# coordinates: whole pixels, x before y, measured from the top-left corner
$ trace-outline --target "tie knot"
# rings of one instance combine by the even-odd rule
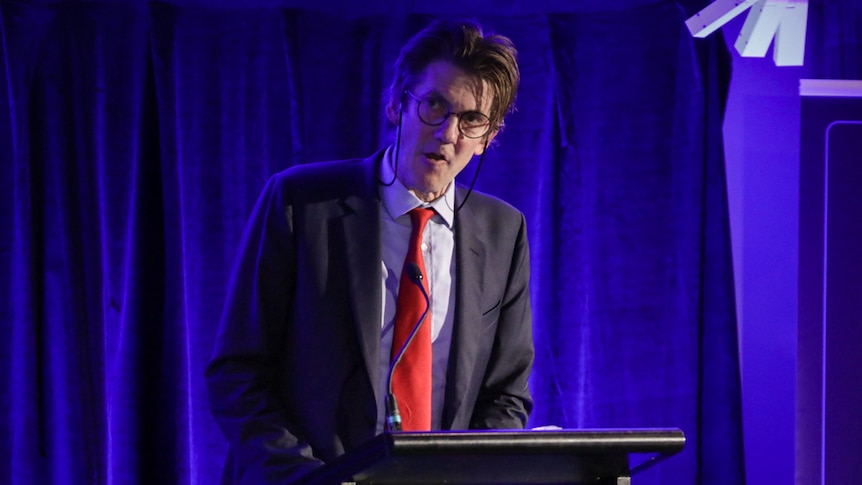
[[[418,207],[411,210],[410,213],[413,228],[417,229],[421,232],[424,228],[426,224],[435,213],[434,209],[426,207]]]

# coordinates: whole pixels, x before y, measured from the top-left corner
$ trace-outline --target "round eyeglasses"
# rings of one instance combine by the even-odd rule
[[[468,138],[474,139],[483,137],[491,131],[491,123],[488,116],[478,111],[464,111],[459,113],[450,111],[447,103],[439,97],[429,97],[421,98],[409,91],[403,91],[418,103],[417,113],[421,121],[427,125],[432,126],[438,126],[445,122],[449,117],[453,115],[458,117],[458,127],[461,134]]]

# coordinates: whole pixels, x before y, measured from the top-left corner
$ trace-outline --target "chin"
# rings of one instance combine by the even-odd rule
[[[448,182],[443,183],[437,179],[432,183],[428,183],[424,184],[423,189],[424,193],[439,193],[445,191],[448,186]]]

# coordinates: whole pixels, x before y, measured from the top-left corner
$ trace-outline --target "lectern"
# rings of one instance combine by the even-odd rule
[[[421,484],[602,484],[629,485],[633,474],[681,451],[686,439],[680,429],[592,430],[421,432],[385,433],[309,474],[302,484],[328,485],[345,483],[398,485]]]

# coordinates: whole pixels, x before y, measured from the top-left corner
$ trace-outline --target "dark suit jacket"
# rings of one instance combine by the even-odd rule
[[[381,308],[381,278],[380,203],[377,178],[382,151],[371,158],[296,166],[272,177],[263,192],[248,223],[229,291],[213,357],[206,371],[213,415],[229,441],[230,450],[223,483],[282,483],[307,471],[374,437],[377,418]],[[533,404],[527,385],[533,358],[529,288],[529,254],[523,214],[499,200],[475,191],[455,217],[456,288],[455,315],[442,424],[444,429],[523,428]],[[466,190],[458,187],[455,200],[463,200]]]

